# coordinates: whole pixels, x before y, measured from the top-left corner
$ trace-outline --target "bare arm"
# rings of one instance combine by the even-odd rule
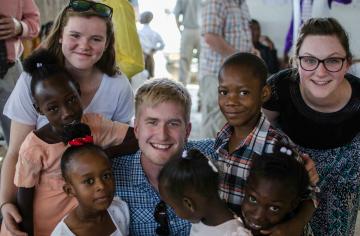
[[[270,122],[273,126],[277,127],[277,121],[279,114],[279,112],[269,110],[262,108],[262,112],[264,113],[266,117]]]
[[[35,188],[25,188],[21,187],[18,189],[17,198],[17,203],[18,207],[23,219],[20,225],[22,230],[26,231],[28,235],[28,236],[32,236],[34,234],[33,231],[33,208],[34,192]]]
[[[221,36],[211,33],[205,33],[204,36],[205,41],[209,46],[210,48],[220,54],[224,57],[226,57],[236,52],[237,50],[227,43]]]
[[[277,225],[268,230],[261,230],[261,234],[262,233],[266,235],[287,236],[290,235],[297,236],[301,236],[306,225],[310,220],[315,210],[315,208],[312,201],[310,200],[305,200],[300,204],[299,209],[299,210],[295,216],[291,219],[283,223]]]
[[[5,204],[1,209],[1,214],[2,212],[4,222],[8,230],[12,232],[15,235],[23,235],[18,229],[17,223],[21,222],[21,217],[15,205],[16,199],[16,193],[17,189],[14,184],[15,167],[18,159],[18,155],[20,147],[25,138],[35,127],[30,125],[26,125],[15,121],[11,121],[10,138],[10,143],[4,160],[2,165],[1,176],[0,203],[8,202],[13,204]]]
[[[105,151],[109,157],[111,159],[120,156],[128,155],[131,154],[136,153],[139,148],[138,146],[138,142],[136,138],[134,133],[134,129],[131,127],[130,126],[123,141],[121,144],[107,148]]]

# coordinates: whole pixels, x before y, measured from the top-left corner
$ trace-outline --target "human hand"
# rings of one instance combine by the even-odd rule
[[[4,16],[0,16],[0,40],[4,40],[18,35],[21,33],[22,29],[21,23],[16,19],[12,17]]]
[[[300,236],[303,234],[304,228],[305,226],[299,221],[295,219],[292,219],[290,220],[280,224],[278,224],[269,229],[265,230],[260,230],[261,234],[272,236],[290,236],[288,235],[295,236]]]
[[[309,178],[311,187],[312,186],[316,186],[319,180],[319,176],[317,171],[315,165],[314,161],[312,160],[308,154],[302,153],[300,155],[302,159],[304,162],[305,168],[307,171]]]
[[[251,50],[251,53],[259,57],[260,58],[262,58],[261,55],[260,51],[257,49],[253,47]]]
[[[271,39],[267,36],[260,36],[259,41],[263,44],[270,48],[270,50],[273,50],[274,49],[274,45]]]
[[[16,236],[27,236],[27,233],[20,231],[18,223],[19,224],[22,220],[22,218],[16,206],[12,203],[7,203],[3,205],[1,209],[1,213],[3,217],[3,221],[7,230],[13,235]]]

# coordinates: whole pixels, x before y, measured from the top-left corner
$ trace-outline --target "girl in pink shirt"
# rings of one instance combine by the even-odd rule
[[[32,77],[31,90],[36,110],[47,117],[50,123],[43,127],[30,133],[21,146],[19,153],[14,182],[19,189],[18,196],[18,202],[22,212],[24,230],[31,234],[48,236],[63,217],[78,205],[77,199],[67,195],[63,190],[64,181],[61,175],[60,166],[61,155],[68,146],[68,141],[91,133],[94,143],[104,148],[122,143],[129,129],[129,125],[110,121],[97,114],[84,114],[80,100],[80,93],[79,86],[59,64],[55,56],[45,50],[40,50],[31,55],[24,63],[24,68]],[[7,233],[2,226],[1,236]]]

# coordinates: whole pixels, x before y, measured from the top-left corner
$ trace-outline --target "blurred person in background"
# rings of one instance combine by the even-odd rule
[[[186,86],[189,79],[189,73],[191,70],[191,64],[194,53],[193,54],[194,49],[199,50],[200,42],[200,20],[201,0],[177,0],[174,12],[175,17],[178,28],[181,34],[180,53],[179,77],[179,81]]]
[[[144,55],[145,64],[145,68],[148,72],[149,74],[149,78],[154,77],[154,74],[155,64],[153,56],[156,52],[163,49],[165,45],[163,40],[159,33],[158,33],[152,29],[149,25],[153,18],[153,13],[149,11],[146,11],[140,14],[140,22],[143,26],[138,32],[142,48]]]
[[[260,24],[257,20],[253,19],[250,22],[250,27],[252,34],[252,39],[254,47],[258,50],[259,50],[261,57],[265,62],[268,68],[269,74],[273,74],[279,71],[279,61],[277,55],[277,51],[271,39],[267,36],[261,35],[261,28]]]
[[[6,142],[9,143],[10,123],[10,119],[3,115],[2,113],[4,106],[22,71],[20,60],[23,50],[23,46],[21,40],[24,38],[35,38],[38,34],[40,30],[40,14],[38,8],[33,0],[0,0],[1,9],[0,10],[0,100],[1,120],[1,124]]]

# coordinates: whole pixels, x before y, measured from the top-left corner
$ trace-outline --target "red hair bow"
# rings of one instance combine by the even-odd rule
[[[69,145],[74,146],[81,146],[85,144],[92,143],[93,143],[93,137],[89,135],[84,136],[86,137],[76,138],[68,142]]]

